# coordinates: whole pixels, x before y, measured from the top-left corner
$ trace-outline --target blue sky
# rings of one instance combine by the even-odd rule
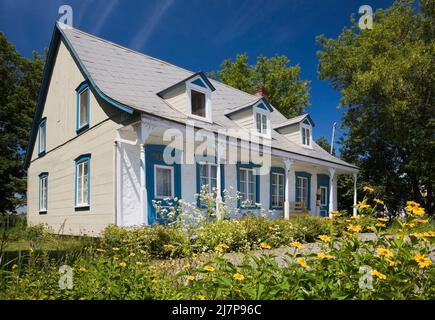
[[[326,136],[330,140],[333,121],[340,123],[342,111],[337,109],[340,94],[332,89],[329,83],[317,79],[317,68],[318,60],[315,52],[320,49],[315,42],[315,37],[321,34],[331,37],[337,37],[345,26],[349,26],[349,19],[352,13],[357,14],[360,6],[366,4],[372,6],[373,10],[390,6],[393,0],[254,0],[150,0],[144,1],[122,0],[48,0],[40,1],[0,0],[0,29],[16,47],[22,55],[31,56],[32,49],[42,52],[43,48],[48,47],[54,23],[59,17],[58,9],[61,4],[72,5],[74,26],[87,32],[172,63],[193,71],[207,71],[216,70],[224,59],[234,58],[236,54],[246,52],[250,58],[250,63],[254,63],[257,56],[261,54],[272,56],[276,54],[289,56],[292,64],[300,64],[302,71],[301,78],[312,81],[310,96],[311,106],[306,109],[312,116],[315,122],[314,137]],[[342,133],[338,130],[337,137]]]

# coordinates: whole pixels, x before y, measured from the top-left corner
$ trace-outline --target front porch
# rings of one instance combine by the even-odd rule
[[[221,149],[225,146],[221,143],[215,146],[215,155],[206,162],[200,161],[194,156],[194,162],[190,163],[186,161],[187,153],[195,150],[196,143],[189,149],[187,142],[173,152],[171,163],[165,160],[168,142],[163,139],[166,131],[174,128],[174,123],[142,117],[140,121],[119,130],[115,145],[116,151],[116,224],[120,226],[149,225],[159,222],[153,202],[176,198],[199,205],[198,196],[202,187],[206,185],[215,190],[217,211],[219,213],[219,205],[225,201],[223,190],[238,191],[241,198],[234,206],[234,212],[259,214],[267,210],[271,217],[288,219],[296,215],[329,216],[329,212],[337,209],[337,177],[341,174],[353,174],[355,185],[357,169],[349,168],[328,162],[283,152],[276,152],[273,148],[270,156],[271,160],[267,170],[258,170],[258,164],[240,162],[230,163]],[[356,188],[354,188],[354,201],[356,205]],[[253,205],[244,206],[245,201]],[[186,130],[184,126],[179,129]]]

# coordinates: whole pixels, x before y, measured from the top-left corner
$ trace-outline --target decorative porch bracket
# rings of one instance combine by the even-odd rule
[[[139,141],[140,149],[140,197],[141,219],[141,224],[148,225],[147,195],[146,182],[146,162],[145,147],[145,143],[151,133],[155,127],[147,123],[142,120],[142,121],[135,126],[136,133]]]
[[[354,191],[353,208],[353,216],[357,216],[357,173],[353,173]]]
[[[283,162],[285,166],[285,193],[284,212],[284,216],[285,220],[289,220],[290,216],[290,177],[289,177],[292,164],[293,164],[293,160],[291,159],[285,158],[284,157]]]

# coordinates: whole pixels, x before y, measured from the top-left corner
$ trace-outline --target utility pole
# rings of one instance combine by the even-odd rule
[[[335,137],[335,132],[336,124],[338,123],[334,122],[333,125],[332,132],[331,147],[330,152],[331,156],[333,154],[333,150]]]

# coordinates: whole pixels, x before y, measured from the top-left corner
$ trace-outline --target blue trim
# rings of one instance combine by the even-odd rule
[[[74,160],[75,162],[75,172],[74,191],[74,207],[77,208],[89,208],[90,206],[90,165],[91,155],[92,154],[88,153],[87,154],[83,154],[79,156]],[[77,206],[77,181],[78,165],[87,161],[88,163],[88,171],[87,176],[88,188],[87,201],[87,205],[83,206]]]
[[[308,182],[308,190],[307,209],[311,211],[311,174],[303,171],[296,171],[295,174],[296,179],[295,184],[295,192],[296,200],[298,197],[298,177],[303,177],[307,178]]]
[[[202,87],[206,89],[209,89],[200,78],[197,79],[191,82],[192,83],[198,86]]]
[[[49,85],[55,61],[59,47],[60,41],[63,41],[71,54],[73,59],[78,66],[85,79],[89,81],[90,85],[97,95],[111,105],[130,114],[134,114],[134,109],[124,105],[114,100],[107,96],[97,87],[86,68],[78,57],[77,53],[61,28],[56,23],[54,27],[49,47],[47,59],[44,68],[42,81],[38,96],[36,109],[29,141],[26,153],[24,164],[27,169],[29,165],[35,145],[35,141],[37,134],[39,122],[42,115],[47,95]]]
[[[283,179],[284,185],[285,183],[285,169],[280,167],[271,167],[270,174],[270,209],[283,209],[283,206],[272,206],[272,173],[276,173],[283,174],[284,176],[284,181]],[[285,185],[283,187],[285,191]]]
[[[216,90],[215,88],[204,73],[200,71],[193,74],[185,79],[184,79],[157,93],[158,97],[162,97],[168,92],[179,85],[184,83],[197,76],[200,76],[203,82],[204,82],[208,89],[210,89],[212,92]],[[192,82],[196,84],[196,80]]]
[[[90,114],[90,93],[89,86],[87,82],[88,81],[83,81],[76,89],[76,133],[79,134],[85,130],[89,128]],[[86,93],[87,107],[86,112],[87,122],[81,126],[80,125],[80,95],[87,89]]]
[[[46,117],[45,117],[40,120],[40,121],[38,129],[38,156],[42,156],[45,155],[46,151],[46,140],[47,130],[46,121]],[[39,135],[40,137],[41,132],[41,128],[42,128],[45,127],[44,140],[44,147],[45,148],[41,149]]]
[[[204,163],[198,163],[198,161],[194,161],[196,162],[196,188],[198,196],[196,203],[198,208],[205,208],[205,206],[201,205],[199,195],[201,191],[200,178],[200,165],[203,164],[216,164],[216,161]],[[225,168],[224,164],[220,164],[221,180],[221,197],[224,198],[225,180]]]
[[[48,172],[42,172],[38,175],[39,179],[39,193],[38,200],[39,206],[38,206],[40,215],[41,214],[46,214],[46,213],[48,210]],[[41,207],[41,197],[42,187],[41,189],[42,179],[45,178],[46,178],[46,206],[45,210],[42,210]]]
[[[262,166],[257,164],[249,163],[242,163],[238,162],[236,166],[237,174],[237,190],[240,191],[240,170],[241,168],[250,169],[254,169],[259,168]],[[257,171],[255,175],[256,179],[256,193],[255,197],[256,203],[260,203],[260,176]],[[242,209],[257,209],[256,205],[250,205],[252,206],[243,207]],[[241,201],[239,198],[237,202],[237,207],[240,208],[241,206]]]
[[[154,180],[155,180],[154,173],[154,169],[155,165],[161,165],[165,166],[172,167],[174,171],[174,196],[180,199],[181,197],[181,158],[177,159],[174,164],[168,164],[164,162],[163,155],[164,149],[168,146],[164,145],[155,145],[151,144],[145,146],[146,161],[146,176],[147,196],[147,200],[148,224],[151,225],[156,223],[163,224],[167,224],[168,220],[163,217],[158,217],[155,209],[153,205],[153,200],[157,201],[161,201],[163,206],[167,203],[161,199],[155,199]],[[179,150],[176,150],[176,155],[180,157],[183,155]]]
[[[258,103],[261,102],[259,105],[260,105],[261,103],[262,107],[258,106],[256,107],[263,109],[266,107],[270,112],[271,112],[275,111],[273,109],[264,97],[255,102],[255,103],[247,105],[242,108],[226,113],[225,115],[228,116],[241,112],[247,109],[252,108]]]
[[[330,180],[329,176],[325,174],[318,174],[317,177],[317,188],[320,189],[320,187],[325,187],[327,188],[326,201],[326,206],[320,206],[320,211],[325,211],[326,209],[326,214],[324,215],[321,214],[321,216],[325,216],[325,217],[329,216],[329,202],[330,188],[329,184]]]

